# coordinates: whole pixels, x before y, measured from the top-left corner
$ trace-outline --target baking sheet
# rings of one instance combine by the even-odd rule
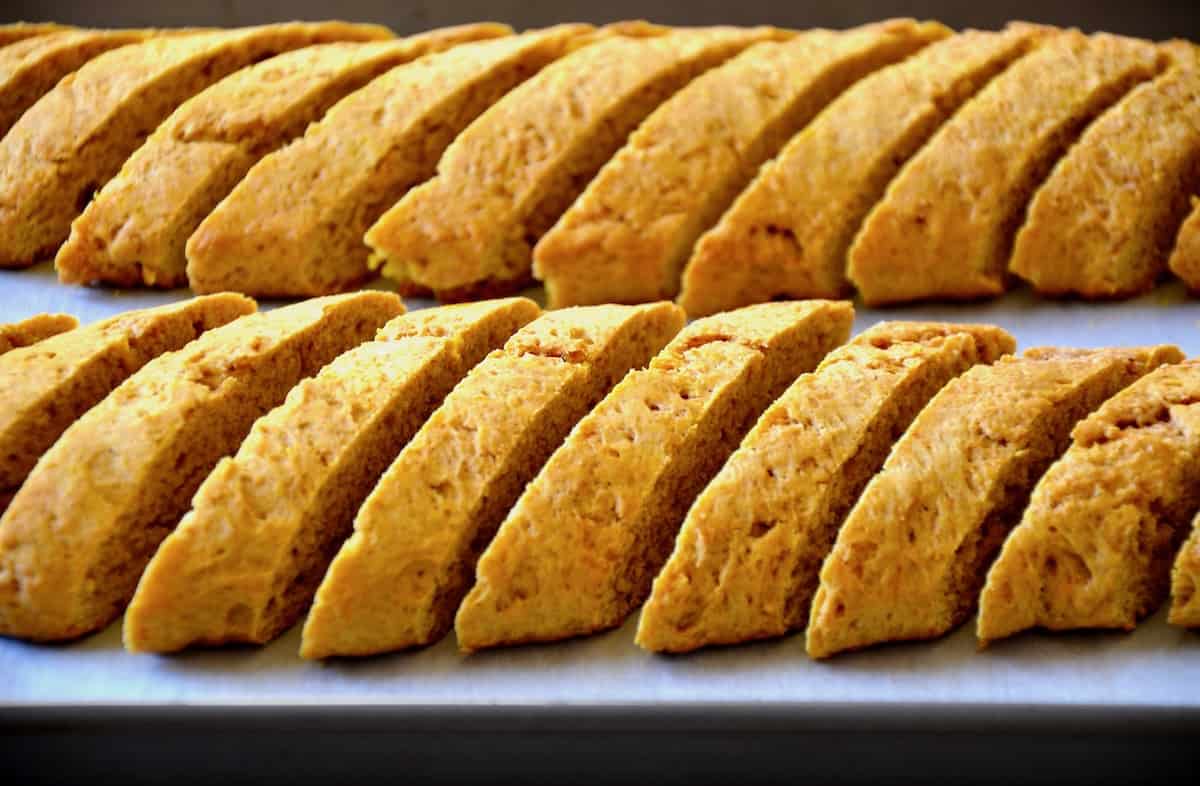
[[[0,706],[15,708],[94,705],[348,705],[485,708],[501,705],[565,708],[644,707],[675,710],[744,706],[798,710],[835,705],[852,710],[909,705],[1074,708],[1091,713],[1096,707],[1163,709],[1200,719],[1200,635],[1169,627],[1162,610],[1133,633],[1027,634],[977,652],[971,623],[938,642],[895,645],[815,663],[805,656],[802,634],[775,641],[672,657],[647,655],[632,644],[636,617],[619,630],[587,639],[462,656],[451,636],[429,649],[362,660],[315,664],[300,660],[298,627],[268,647],[199,651],[171,657],[126,654],[121,647],[119,622],[97,635],[69,645],[41,646],[0,638]],[[1170,342],[1200,356],[1200,301],[1191,301],[1176,283],[1132,302],[1099,305],[1042,301],[1022,291],[989,303],[878,310],[859,308],[856,333],[882,319],[939,319],[992,322],[1012,331],[1023,348],[1043,343],[1085,347]],[[186,297],[188,292],[156,293],[82,289],[57,285],[48,263],[27,271],[0,271],[0,322],[14,321],[44,311],[66,311],[86,322],[118,312]],[[431,304],[409,300],[410,309]]]

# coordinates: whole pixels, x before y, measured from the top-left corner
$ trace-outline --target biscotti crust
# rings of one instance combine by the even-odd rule
[[[17,22],[0,25],[0,47],[6,47],[16,42],[23,41],[35,37],[71,30],[73,28],[55,23],[38,23]]]
[[[66,314],[39,314],[22,321],[14,323],[0,324],[0,356],[14,349],[30,346],[45,339],[68,331],[78,327],[78,321],[74,316]]]

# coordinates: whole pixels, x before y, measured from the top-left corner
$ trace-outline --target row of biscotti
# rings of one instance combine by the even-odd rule
[[[847,303],[816,301],[763,304],[701,320],[684,329],[681,310],[668,304],[580,307],[543,314],[521,297],[405,314],[395,295],[364,293],[314,300],[261,315],[237,295],[219,295],[116,318],[0,355],[0,392],[17,406],[0,423],[6,486],[21,488],[0,520],[0,634],[38,640],[69,639],[104,627],[126,607],[125,642],[131,650],[169,652],[193,645],[268,641],[307,615],[301,654],[311,658],[379,653],[434,643],[453,626],[463,649],[562,639],[615,627],[646,601],[636,640],[650,651],[679,651],[777,636],[808,625],[808,651],[818,657],[886,641],[937,636],[960,624],[980,602],[979,635],[984,642],[1030,627],[1131,627],[1163,601],[1175,559],[1173,623],[1200,626],[1200,530],[1180,549],[1200,500],[1193,476],[1200,465],[1200,368],[1172,347],[1120,350],[1035,349],[1013,358],[1013,338],[994,326],[883,322],[843,346],[854,313]]]

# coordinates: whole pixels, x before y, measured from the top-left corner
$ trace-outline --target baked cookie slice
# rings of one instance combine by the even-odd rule
[[[1104,34],[1087,37],[1075,30],[1058,33],[1000,75],[963,106],[902,169],[888,187],[882,200],[872,209],[850,247],[847,274],[867,303],[873,305],[928,299],[969,299],[999,295],[1004,291],[1012,240],[1030,196],[1086,125],[1138,83],[1156,76],[1163,60],[1157,47],[1149,42]]]
[[[404,310],[400,298],[390,293],[364,292],[314,300],[247,316],[210,331],[183,348],[152,360],[73,424],[38,463],[0,520],[0,635],[33,640],[67,640],[101,629],[121,613],[154,551],[187,510],[192,496],[220,458],[234,452],[257,418],[283,401],[289,389],[343,352],[371,338],[377,329]]]
[[[1200,197],[1192,196],[1190,200],[1191,211],[1181,225],[1168,261],[1168,267],[1173,274],[1182,280],[1193,294],[1200,293]]]
[[[643,367],[684,324],[683,312],[668,302],[638,307],[606,306],[571,308],[548,313],[519,331],[501,350],[492,354],[459,384],[388,469],[357,515],[353,533],[330,566],[304,627],[301,655],[307,658],[373,654],[433,643],[445,635],[474,574],[475,562],[526,485],[576,424],[630,369]]]
[[[800,374],[815,367],[829,351],[846,340],[854,313],[848,302],[807,301],[758,305],[691,323],[644,369],[630,372],[573,430],[526,489],[477,564],[476,582],[457,612],[454,626],[462,650],[560,639],[599,632],[619,625],[649,595],[652,580],[667,557],[682,519],[695,496],[714,475],[762,410]]]
[[[16,323],[0,324],[0,356],[14,349],[30,346],[47,338],[78,328],[78,321],[74,316],[66,314],[39,314]]]
[[[989,573],[980,598],[977,632],[981,645],[1036,626],[1048,629],[1111,628],[1130,630],[1167,598],[1172,561],[1200,504],[1200,489],[1194,481],[1200,469],[1200,364],[1196,361],[1159,368],[1112,398],[1075,428],[1072,446],[1039,482],[1018,527],[1011,533]],[[1171,361],[1183,359],[1177,352]]]
[[[178,287],[187,284],[185,243],[203,219],[231,191],[257,161],[303,133],[337,101],[393,67],[463,42],[506,35],[512,30],[502,25],[482,24],[431,31],[400,40],[365,43],[332,43],[308,47],[271,58],[232,74],[183,103],[129,159],[72,224],[70,237],[57,253],[55,264],[61,282],[83,284],[100,282],[122,286]]]
[[[593,28],[585,25],[564,25],[497,40],[471,43],[392,69],[339,102],[299,139],[261,160],[200,225],[186,244],[188,280],[197,292],[230,290],[277,296],[315,295],[347,289],[369,278],[368,250],[361,237],[371,224],[409,188],[431,176],[444,149],[473,119],[516,85],[562,55]]]
[[[105,52],[66,77],[22,116],[0,143],[0,267],[24,267],[55,251],[68,236],[71,223],[98,189],[118,172],[121,165],[180,103],[228,74],[274,54],[325,41],[378,39],[391,35],[378,26],[325,22],[321,23],[292,23],[157,38]]]
[[[807,635],[807,653],[816,659],[885,642],[937,638],[961,624],[973,610],[987,569],[1006,536],[1020,518],[1036,481],[1069,444],[1072,426],[1114,394],[1158,366],[1180,358],[1174,346],[1121,350],[1028,349],[1021,357],[1006,357],[989,366],[976,366],[945,386],[907,429],[851,511],[820,571],[820,582],[812,604]]]
[[[784,37],[775,28],[686,28],[651,37],[611,36],[575,52],[538,74],[491,107],[446,150],[433,179],[408,193],[367,232],[366,239],[385,275],[409,288],[431,290],[443,301],[517,290],[531,281],[531,250],[634,129],[655,108],[694,77],[757,42]]]
[[[1171,602],[1168,615],[1168,622],[1173,625],[1191,628],[1200,627],[1200,561],[1200,515],[1197,515],[1190,526],[1190,533],[1175,559],[1171,573]]]
[[[670,558],[653,583],[653,591],[641,613],[636,641],[644,649],[661,652],[684,652],[711,645],[736,643],[776,636],[805,626],[821,563],[831,548],[841,522],[871,477],[879,470],[895,441],[934,394],[946,383],[977,363],[990,363],[1014,350],[1015,342],[1004,330],[989,326],[899,322],[876,325],[826,357],[816,371],[800,376],[763,416],[689,510]]]
[[[395,318],[381,329],[375,340],[355,347],[291,390],[283,404],[258,420],[234,456],[223,459],[195,493],[191,510],[163,542],[146,568],[124,618],[125,648],[138,652],[171,652],[190,646],[240,642],[265,644],[294,624],[302,616],[338,547],[350,533],[355,513],[390,462],[464,374],[539,312],[533,301],[518,298],[415,312]]]
[[[70,30],[70,27],[54,23],[38,23],[17,22],[0,25],[0,47],[7,47],[14,43],[32,38]]]
[[[713,228],[700,237],[684,271],[679,302],[692,316],[705,315],[753,303],[794,297],[840,297],[847,294],[846,257],[855,233],[901,167],[960,106],[999,73],[1030,50],[1047,31],[1028,25],[1014,25],[1000,32],[970,30],[928,46],[901,63],[883,69],[852,86],[766,164]]]

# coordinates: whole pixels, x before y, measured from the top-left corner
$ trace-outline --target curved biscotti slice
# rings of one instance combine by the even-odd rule
[[[1170,624],[1182,627],[1195,628],[1200,627],[1200,513],[1191,524],[1190,533],[1176,557],[1171,573],[1171,602],[1167,619]]]
[[[186,245],[188,280],[195,291],[231,290],[282,296],[317,294],[346,289],[368,278],[368,250],[361,237],[368,227],[409,188],[431,176],[442,153],[459,132],[501,96],[558,57],[591,28],[583,25],[564,25],[493,41],[472,43],[395,68],[339,102],[301,138],[256,164],[244,179],[199,226]]]
[[[54,23],[38,23],[17,22],[0,25],[0,47],[6,47],[18,42],[32,38],[70,30],[70,27]]]
[[[766,164],[715,226],[700,239],[684,271],[679,302],[693,317],[758,302],[797,297],[841,297],[847,292],[846,255],[857,230],[898,170],[961,105],[1015,60],[1026,53],[1045,31],[1029,26],[1015,26],[1001,32],[967,31],[927,47],[903,62],[870,75],[846,91]]]
[[[1194,481],[1200,473],[1200,362],[1163,366],[1112,398],[1075,428],[1071,447],[1037,484],[1028,507],[988,573],[980,600],[977,633],[982,645],[1032,627],[1060,630],[1079,628],[1132,628],[1166,599],[1172,561],[1200,504],[1200,487]]]
[[[441,299],[465,298],[488,292],[513,291],[531,281],[531,249],[647,115],[692,78],[759,41],[782,36],[772,28],[696,28],[647,38],[611,37],[582,48],[542,71],[491,107],[446,150],[433,179],[408,193],[371,228],[365,237],[385,275],[409,287],[430,289]]]
[[[787,42],[762,42],[692,81],[653,112],[533,250],[533,274],[545,283],[549,307],[610,302],[646,302],[678,295],[680,273],[697,238],[712,225],[762,164],[842,91],[866,74],[901,59],[951,31],[937,23],[895,20],[841,33],[813,30]]]
[[[1061,160],[1031,201],[1026,219],[1017,236],[1009,268],[1042,293],[1100,298],[1129,297],[1151,289],[1165,269],[1176,233],[1189,210],[1189,197],[1200,188],[1200,69],[1174,67],[1160,77],[1135,89],[1094,122]]]
[[[1,355],[0,362],[0,446],[0,491],[17,489],[41,457],[69,426],[140,368],[163,353],[179,349],[209,329],[219,327],[255,310],[254,302],[239,295],[225,294],[200,298],[144,310],[128,312]]]
[[[66,314],[40,314],[16,323],[0,324],[0,356],[14,349],[26,347],[56,335],[75,329],[78,325],[78,321],[74,316]]]
[[[1168,266],[1172,273],[1181,279],[1192,293],[1200,292],[1200,197],[1193,196],[1190,201],[1191,205],[1191,213],[1185,218],[1176,237],[1175,244],[1168,261]]]
[[[370,339],[377,329],[404,309],[398,297],[389,293],[365,292],[309,301],[245,317],[208,332],[182,349],[152,360],[73,424],[41,459],[0,520],[0,635],[36,640],[66,640],[98,630],[120,614],[155,549],[187,510],[192,496],[220,458],[233,452],[259,416],[281,403],[291,388],[346,350]]]
[[[185,243],[200,223],[259,160],[301,134],[336,102],[392,67],[465,41],[496,37],[511,32],[503,26],[486,24],[438,30],[397,41],[323,44],[286,53],[236,72],[182,104],[129,160],[72,224],[71,235],[55,257],[59,281],[170,288],[186,284]]]
[[[291,626],[302,616],[338,547],[350,533],[356,512],[390,462],[464,374],[539,312],[532,300],[513,299],[414,312],[391,320],[375,338],[339,356],[315,376],[294,387],[283,404],[258,420],[234,456],[222,460],[195,493],[191,510],[158,549],[142,577],[124,618],[124,642],[131,652],[172,652],[195,644],[266,643]]]
[[[1031,349],[1019,357],[1006,357],[989,366],[976,366],[944,387],[917,417],[892,450],[881,472],[872,479],[848,516],[822,569],[808,624],[807,645],[809,656],[820,658],[885,642],[939,637],[963,622],[973,609],[988,567],[1007,534],[1018,522],[1035,482],[1068,445],[1073,425],[1115,393],[1159,365],[1179,359],[1174,347],[1120,350]]]
[[[471,372],[403,450],[358,512],[353,533],[329,568],[305,625],[301,653],[306,658],[373,654],[433,643],[448,632],[455,612],[472,579],[476,560],[521,492],[574,425],[629,369],[643,367],[684,324],[683,311],[666,302],[642,307],[610,306],[571,308],[547,314],[526,327]]]
[[[877,472],[897,438],[938,389],[976,363],[990,363],[1014,350],[1014,339],[998,327],[904,322],[879,324],[828,355],[815,372],[800,377],[767,411],[689,510],[671,556],[655,580],[651,596],[641,613],[636,642],[647,650],[681,652],[709,645],[737,643],[780,635],[805,625],[822,560],[829,553],[841,522],[871,477]]]
[[[99,188],[112,177],[143,141],[180,103],[230,73],[273,54],[323,41],[376,39],[388,35],[381,27],[330,22],[326,23],[292,23],[179,36],[166,36],[112,50],[95,58],[62,80],[26,112],[0,142],[0,267],[23,267],[54,251],[67,238],[71,223]]]
[[[478,563],[476,582],[455,617],[459,647],[467,651],[493,646],[555,640],[593,633],[619,625],[649,594],[653,578],[669,554],[677,529],[694,497],[714,475],[761,412],[799,374],[814,368],[831,349],[846,340],[854,314],[847,302],[809,301],[760,305],[697,321],[686,327],[645,369],[631,372],[572,431],[520,497]]]
[[[965,299],[999,295],[1004,291],[1011,244],[1030,196],[1082,129],[1139,82],[1155,76],[1160,66],[1160,51],[1149,42],[1103,34],[1090,37],[1068,30],[1051,38],[989,83],[933,136],[890,183],[881,202],[871,210],[848,252],[848,275],[866,302],[873,305],[930,298]]]

